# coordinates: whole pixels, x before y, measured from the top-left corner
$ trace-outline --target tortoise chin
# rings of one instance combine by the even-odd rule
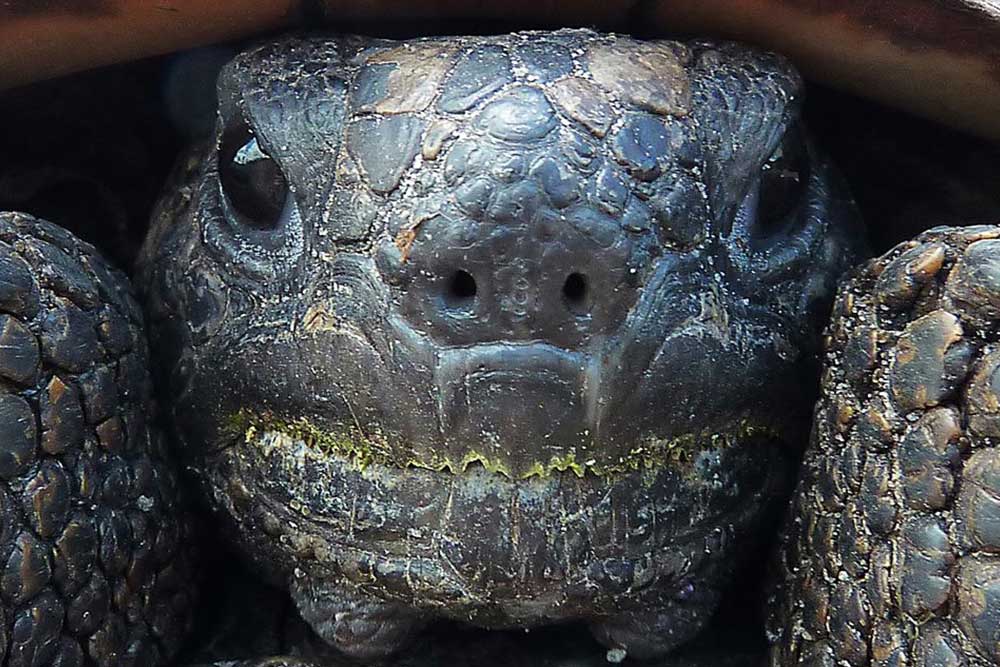
[[[621,612],[680,607],[700,620],[712,610],[720,583],[739,559],[734,557],[760,523],[762,511],[784,492],[786,467],[780,442],[752,437],[732,441],[730,447],[703,450],[684,463],[645,464],[628,471],[606,475],[554,468],[519,480],[492,471],[478,461],[466,461],[460,470],[392,467],[377,462],[362,466],[354,459],[316,449],[307,438],[261,427],[248,432],[240,446],[227,449],[212,459],[206,482],[225,497],[226,512],[236,518],[241,534],[269,570],[284,562],[287,576],[299,586],[356,592],[490,627],[525,626],[565,619],[595,619]]]
[[[243,53],[220,75],[217,141],[194,151],[160,210],[139,266],[179,447],[246,554],[273,578],[287,583],[303,615],[325,639],[362,658],[394,650],[428,618],[447,615],[494,628],[585,618],[603,642],[641,656],[661,652],[689,638],[710,614],[729,575],[754,544],[767,508],[779,501],[788,478],[784,443],[804,438],[816,340],[836,279],[858,245],[851,202],[796,122],[800,79],[782,59],[729,44],[645,42],[579,30],[400,43],[358,38],[290,38]]]

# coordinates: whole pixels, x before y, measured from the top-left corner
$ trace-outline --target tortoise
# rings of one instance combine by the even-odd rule
[[[90,248],[57,227],[22,214],[3,215],[7,459],[5,615],[9,620],[8,664],[153,664],[170,656],[188,622],[190,556],[173,473],[155,421],[165,426],[223,526],[264,573],[288,586],[298,609],[320,637],[363,661],[397,651],[433,616],[450,616],[488,627],[519,627],[584,618],[615,660],[662,655],[695,635],[718,603],[721,588],[767,527],[766,516],[783,502],[811,410],[813,359],[837,280],[865,251],[850,198],[832,167],[797,121],[802,81],[782,57],[729,43],[644,41],[580,30],[402,41],[298,36],[269,42],[239,55],[220,75],[218,131],[183,158],[157,210],[135,275],[146,309],[163,414],[154,419],[139,311],[118,275]],[[772,664],[991,663],[997,661],[991,601],[992,431],[995,427],[996,229],[933,230],[866,266],[841,288],[825,343],[824,390],[778,566],[785,576],[771,603]]]

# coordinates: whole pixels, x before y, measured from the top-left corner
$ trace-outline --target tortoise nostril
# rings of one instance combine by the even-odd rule
[[[468,307],[474,299],[477,293],[477,285],[474,277],[468,272],[464,270],[458,270],[453,273],[449,281],[446,293],[446,301],[452,307]]]
[[[564,283],[562,291],[564,300],[568,308],[576,314],[583,314],[587,303],[588,282],[585,276],[577,271],[568,275]]]

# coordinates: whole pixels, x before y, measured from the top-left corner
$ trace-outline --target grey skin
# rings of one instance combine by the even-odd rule
[[[431,618],[448,617],[495,629],[583,619],[603,644],[639,657],[663,654],[701,629],[734,569],[763,536],[763,516],[783,499],[793,452],[802,446],[816,371],[811,356],[838,277],[861,245],[850,198],[797,123],[802,81],[785,59],[728,43],[643,42],[584,31],[390,42],[360,38],[290,37],[243,52],[221,72],[216,140],[193,150],[158,209],[138,267],[154,349],[179,450],[232,539],[263,574],[289,589],[302,615],[322,637],[353,656],[369,659],[397,650]]]

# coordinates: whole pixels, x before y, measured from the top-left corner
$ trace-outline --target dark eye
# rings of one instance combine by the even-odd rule
[[[757,206],[757,223],[754,235],[759,238],[768,237],[785,229],[798,209],[809,180],[809,155],[802,132],[798,125],[788,130],[782,142],[762,166],[761,178]]]
[[[219,153],[219,171],[222,188],[229,205],[241,224],[254,229],[266,231],[275,229],[279,226],[288,196],[288,184],[276,162],[264,152],[256,137],[245,125],[224,134]]]

